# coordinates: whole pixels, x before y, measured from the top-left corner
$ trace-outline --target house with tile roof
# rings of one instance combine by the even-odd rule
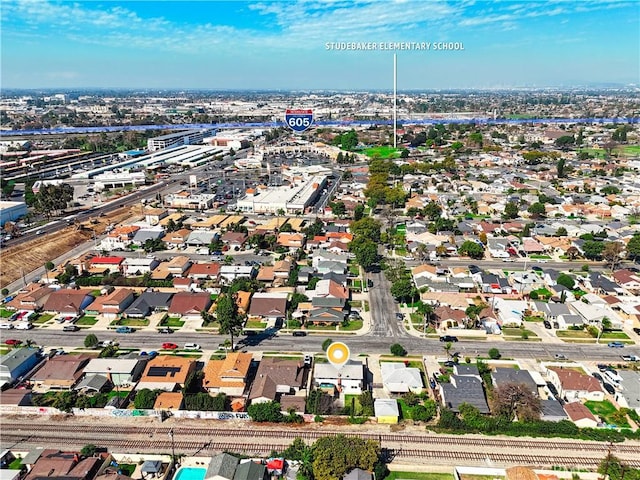
[[[153,390],[157,389],[172,392],[183,387],[188,377],[196,369],[196,363],[193,359],[171,355],[159,355],[148,362],[144,371],[136,387],[136,390],[147,389]]]
[[[252,354],[237,352],[229,352],[225,359],[217,360],[209,360],[204,368],[203,387],[211,394],[223,393],[229,396],[242,396],[247,386],[247,378],[252,360]]]
[[[16,294],[12,300],[5,304],[5,308],[9,310],[15,310],[33,312],[42,309],[50,295],[54,292],[53,288],[35,283],[30,283]]]
[[[591,376],[573,369],[560,367],[549,367],[547,370],[549,379],[556,388],[561,398],[569,402],[584,400],[604,401],[604,393],[598,380]]]
[[[87,289],[60,289],[50,294],[43,306],[43,311],[54,314],[59,314],[65,316],[74,316],[82,314],[87,307],[94,301],[94,297],[89,294],[93,291]]]
[[[181,410],[184,404],[184,396],[182,392],[161,392],[156,398],[153,409],[158,410],[164,410],[168,411]]]
[[[108,294],[99,296],[87,309],[87,313],[103,315],[103,317],[110,320],[114,320],[119,315],[125,311],[125,309],[131,305],[135,299],[135,294],[134,290],[126,288],[115,288]]]
[[[197,320],[201,319],[201,311],[208,311],[208,310],[212,303],[211,296],[208,292],[177,292],[172,298],[168,310],[170,316],[182,318],[184,320]]]
[[[598,420],[585,405],[579,401],[575,401],[564,404],[563,408],[571,421],[581,428],[596,428],[598,425]]]

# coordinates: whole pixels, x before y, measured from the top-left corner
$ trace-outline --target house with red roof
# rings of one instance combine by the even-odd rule
[[[104,274],[107,270],[111,273],[117,272],[122,273],[123,271],[122,263],[123,263],[126,257],[112,256],[98,256],[91,259],[90,262],[89,272],[93,274]]]
[[[566,403],[563,407],[568,416],[571,421],[581,428],[596,428],[598,425],[598,420],[585,405],[578,401]]]
[[[583,400],[604,401],[604,393],[598,380],[591,376],[573,369],[558,367],[548,367],[548,375],[550,380],[556,388],[560,396],[568,402]]]
[[[217,280],[220,272],[220,264],[216,262],[205,262],[201,263],[192,264],[187,274],[187,277],[193,280]]]
[[[180,292],[173,295],[168,311],[170,316],[176,316],[181,318],[184,320],[196,320],[201,319],[201,312],[208,310],[212,302],[210,294],[206,292],[197,292],[193,293],[189,292]]]
[[[101,314],[105,319],[114,320],[119,315],[124,312],[125,309],[132,304],[135,298],[134,291],[128,288],[117,288],[106,295],[99,296],[87,309],[87,313],[92,314]]]

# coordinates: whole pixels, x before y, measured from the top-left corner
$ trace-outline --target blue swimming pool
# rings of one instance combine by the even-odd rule
[[[206,468],[194,467],[180,467],[177,471],[174,477],[174,480],[204,480],[206,472]]]

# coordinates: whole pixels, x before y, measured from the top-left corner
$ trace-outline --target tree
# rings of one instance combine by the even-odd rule
[[[322,350],[326,352],[326,351],[331,344],[333,343],[332,339],[328,338],[324,340],[321,346]]]
[[[450,356],[450,352],[452,348],[453,347],[452,342],[445,342],[443,346],[443,348],[445,351],[447,355],[447,358],[451,357]]]
[[[337,478],[341,478],[353,468],[359,468],[371,471],[377,463],[380,453],[380,448],[378,442],[354,437],[347,437],[342,435],[322,437],[313,444],[313,472],[315,480],[333,480]]]
[[[50,271],[52,271],[55,267],[54,263],[50,261],[49,261],[45,263],[44,267],[47,272]]]
[[[564,227],[559,227],[556,231],[555,236],[561,237],[563,236],[567,236],[568,233],[566,228]]]
[[[507,202],[504,207],[504,215],[503,213],[504,218],[509,219],[514,218],[518,218],[518,217],[520,210],[517,203],[513,202]]]
[[[84,346],[87,348],[94,348],[98,343],[98,339],[96,335],[92,333],[86,336],[84,340]]]
[[[73,201],[73,194],[74,190],[71,185],[65,183],[58,185],[41,185],[39,192],[35,195],[34,202],[34,206],[37,211],[45,215],[48,219],[56,213],[67,208],[69,202]]]
[[[577,258],[578,257],[580,253],[576,246],[572,246],[567,249],[566,254],[569,259],[569,260],[573,260]]]
[[[632,238],[628,242],[626,247],[627,253],[628,258],[635,261],[640,257],[640,233],[635,233]]]
[[[407,351],[406,350],[401,344],[395,343],[390,346],[390,351],[392,355],[402,357],[407,355]]]
[[[565,175],[565,165],[566,161],[564,158],[560,158],[557,163],[556,165],[557,173],[557,177],[562,179]]]
[[[531,388],[525,384],[509,382],[497,386],[492,391],[490,398],[492,406],[491,410],[494,415],[501,417],[510,422],[517,416],[519,421],[528,421],[539,420],[541,411],[541,406],[539,397],[531,391]]]
[[[370,269],[374,265],[378,263],[378,245],[372,240],[362,237],[356,237],[350,244],[350,250],[355,254],[357,262],[366,270]]]
[[[353,216],[354,221],[357,221],[363,218],[364,214],[365,207],[363,204],[359,203],[355,206],[354,211],[354,218]]]
[[[88,444],[81,448],[80,454],[84,457],[90,457],[94,456],[97,450],[97,449],[96,445],[92,444]]]
[[[9,294],[9,290],[7,288],[3,288],[0,293],[5,297]]]
[[[575,142],[573,135],[564,135],[556,139],[555,144],[555,145],[563,150],[567,150],[569,146],[574,144]]]
[[[422,421],[426,422],[429,421],[436,416],[437,412],[437,403],[432,399],[427,399],[424,403],[424,405],[417,405],[413,408],[411,412],[413,420],[418,421]]]
[[[138,391],[136,394],[134,401],[134,407],[137,409],[152,409],[154,405],[158,395],[161,392],[158,390],[151,390],[146,388]]]
[[[500,358],[501,356],[501,355],[498,349],[494,347],[488,350],[488,354],[490,358],[496,360]]]
[[[365,217],[361,219],[352,223],[350,227],[351,233],[356,237],[363,237],[368,239],[376,243],[380,243],[381,227],[380,222],[370,217]]]
[[[423,211],[425,215],[429,220],[434,221],[440,217],[442,213],[442,207],[434,201],[430,201],[427,205],[424,206]]]
[[[558,277],[556,281],[557,284],[564,286],[570,290],[574,290],[573,289],[575,285],[575,281],[571,276],[567,274],[561,273]]]
[[[231,341],[231,348],[234,349],[234,336],[239,334],[243,325],[243,318],[238,313],[237,305],[231,293],[218,298],[216,309],[216,317],[219,324],[220,325],[219,330],[221,334],[229,334]]]
[[[474,259],[480,259],[484,258],[484,249],[481,245],[476,242],[470,240],[466,240],[458,249],[458,253],[462,255],[466,255]]]
[[[606,242],[603,247],[602,256],[605,261],[609,267],[613,270],[619,265],[623,257],[624,247],[621,243],[617,242]]]
[[[372,393],[369,389],[360,394],[358,398],[360,404],[362,408],[362,416],[369,417],[374,415],[374,401]]]
[[[539,202],[534,202],[536,203],[531,204],[527,210],[531,215],[534,218],[538,218],[544,215],[546,211],[545,206],[543,203]]]
[[[604,248],[604,243],[600,241],[588,240],[583,243],[582,249],[584,253],[585,258],[594,260],[599,259],[602,255]]]
[[[346,212],[346,208],[344,202],[339,201],[341,202],[330,202],[329,205],[332,210],[333,214],[339,217],[343,216]]]
[[[248,407],[247,412],[253,421],[260,422],[280,422],[283,418],[281,411],[281,405],[277,402],[273,401],[269,402],[253,403]]]
[[[411,279],[407,277],[403,277],[393,282],[390,289],[391,294],[397,299],[404,300],[412,296],[414,288],[413,284]]]

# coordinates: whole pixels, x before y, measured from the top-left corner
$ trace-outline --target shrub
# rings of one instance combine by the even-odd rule
[[[407,352],[405,348],[401,345],[397,343],[394,344],[390,346],[390,351],[392,355],[397,356],[406,356]]]
[[[333,343],[332,339],[329,338],[324,341],[323,340],[322,346],[322,350],[326,352],[329,346]]]
[[[491,359],[496,360],[500,358],[501,356],[501,355],[498,349],[494,347],[494,348],[489,349],[488,354]]]

